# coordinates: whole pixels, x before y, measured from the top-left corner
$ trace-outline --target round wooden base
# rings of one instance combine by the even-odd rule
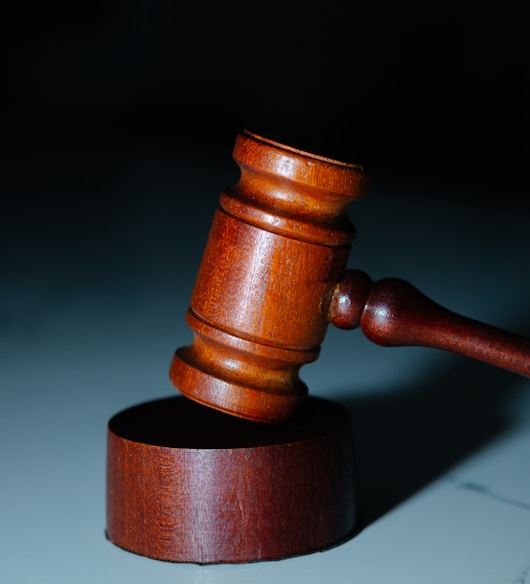
[[[349,412],[340,405],[311,396],[295,419],[276,425],[264,424],[236,418],[203,406],[181,396],[175,396],[138,405],[118,413],[110,420],[108,428],[107,487],[107,536],[114,544],[131,552],[161,560],[202,564],[219,563],[237,563],[279,559],[325,549],[352,537],[356,527],[353,442]]]

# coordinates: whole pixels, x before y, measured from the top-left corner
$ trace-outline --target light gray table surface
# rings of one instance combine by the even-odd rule
[[[376,347],[356,331],[328,330],[319,360],[301,371],[312,393],[344,403],[352,411],[357,458],[359,507],[365,527],[353,539],[328,551],[280,561],[238,565],[201,566],[164,563],[124,552],[105,539],[105,490],[106,424],[112,415],[134,404],[175,394],[167,375],[173,351],[192,338],[183,318],[219,191],[238,175],[230,158],[199,162],[194,152],[127,151],[110,179],[69,179],[45,210],[32,209],[29,219],[19,207],[11,231],[2,235],[4,263],[0,291],[0,583],[160,583],[271,582],[524,584],[530,577],[530,382],[516,375],[433,349]],[[357,230],[350,263],[377,278],[401,276],[450,309],[530,337],[530,234],[527,202],[506,204],[503,193],[470,192],[471,187],[387,177],[377,182],[367,197],[352,206],[351,216]]]

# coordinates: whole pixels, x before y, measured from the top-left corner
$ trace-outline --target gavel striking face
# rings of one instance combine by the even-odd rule
[[[355,230],[348,218],[348,206],[366,192],[368,180],[361,167],[310,154],[244,131],[236,139],[233,156],[241,171],[240,181],[222,192],[193,292],[186,320],[194,334],[193,344],[177,350],[170,368],[170,379],[182,394],[202,404],[238,417],[264,422],[282,422],[294,416],[307,394],[307,388],[299,377],[300,366],[316,360],[329,323],[348,330],[359,327],[370,340],[383,345],[421,345],[453,351],[530,377],[530,340],[459,315],[439,306],[402,279],[386,279],[375,283],[363,272],[346,269]]]

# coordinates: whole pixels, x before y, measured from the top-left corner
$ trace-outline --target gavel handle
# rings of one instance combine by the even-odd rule
[[[530,376],[530,339],[460,315],[445,308],[430,299],[406,281],[395,278],[387,278],[374,283],[367,274],[358,270],[349,270],[334,291],[330,305],[329,319],[335,326],[345,329],[360,328],[370,341],[385,346],[420,346],[442,349],[465,356],[526,376]]]

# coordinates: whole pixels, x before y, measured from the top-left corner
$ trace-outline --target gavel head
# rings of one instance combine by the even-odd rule
[[[308,390],[299,377],[299,367],[316,359],[328,324],[329,307],[333,292],[345,270],[355,229],[348,219],[348,204],[363,194],[367,180],[361,167],[340,162],[292,148],[247,132],[242,132],[236,139],[233,156],[241,171],[239,182],[222,192],[195,285],[186,319],[194,334],[193,344],[177,350],[171,365],[170,377],[174,385],[183,395],[205,405],[242,418],[265,422],[281,422],[291,417],[305,398]]]

